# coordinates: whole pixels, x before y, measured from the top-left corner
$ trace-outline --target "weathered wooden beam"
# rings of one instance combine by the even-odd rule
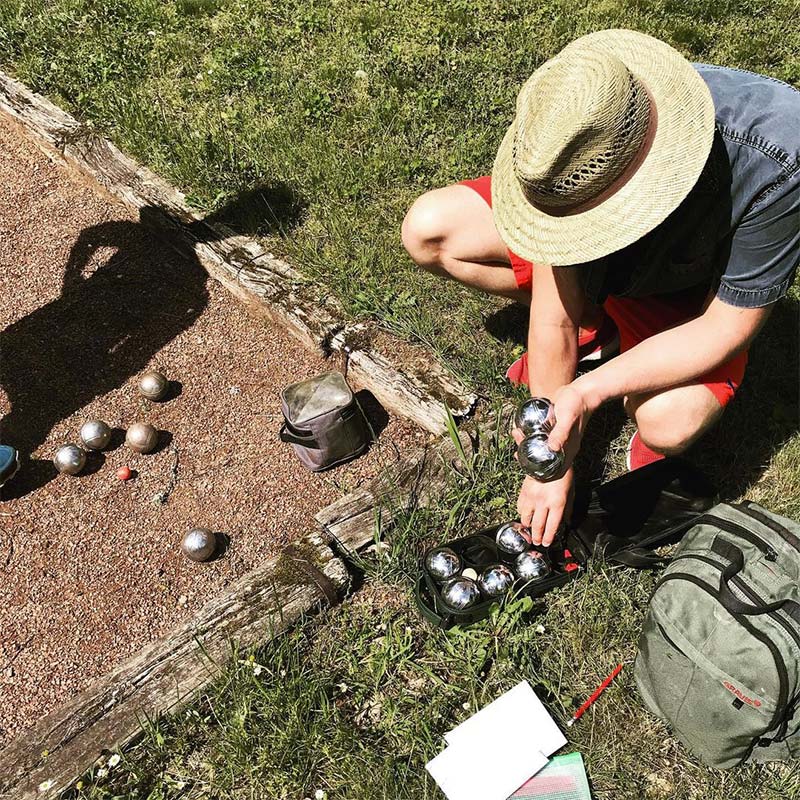
[[[0,751],[0,797],[27,800],[57,797],[74,783],[104,750],[128,744],[141,733],[141,722],[180,708],[217,675],[232,653],[232,641],[245,648],[263,643],[290,627],[304,614],[321,605],[326,605],[348,584],[348,569],[323,541],[319,533],[314,533],[240,579],[224,594],[209,602],[194,619],[132,656],[79,695],[45,717]],[[38,787],[46,783],[49,788],[40,792]]]
[[[378,476],[365,488],[357,489],[324,508],[314,516],[338,551],[345,555],[353,555],[375,541],[377,522],[384,528],[389,524],[398,510],[425,506],[436,500],[454,469],[462,469],[461,456],[452,439],[444,438],[411,454],[395,474]],[[461,445],[468,459],[475,454],[480,440],[464,431],[460,433]]]
[[[473,410],[477,397],[471,393],[429,353],[406,343],[402,343],[404,353],[400,359],[390,359],[381,353],[381,346],[387,335],[366,324],[347,325],[332,337],[329,347],[332,351],[341,353],[346,360],[346,375],[354,384],[368,388],[381,404],[438,436],[446,432],[448,407],[455,418],[463,418]]]
[[[227,288],[253,312],[283,326],[306,346],[327,355],[333,350],[347,349],[354,378],[362,387],[370,390],[389,411],[408,418],[435,434],[443,433],[446,403],[457,417],[469,414],[477,399],[428,352],[422,356],[425,368],[415,370],[413,362],[387,356],[385,349],[377,347],[372,336],[369,345],[361,348],[353,342],[363,339],[363,327],[350,327],[336,339],[345,327],[343,311],[331,297],[323,301],[313,296],[301,274],[290,265],[267,252],[253,238],[237,235],[223,224],[207,221],[188,205],[183,194],[63,110],[0,71],[0,109],[21,125],[23,132],[39,146],[139,213],[143,223],[168,232],[167,243],[181,252],[193,254],[211,276]]]

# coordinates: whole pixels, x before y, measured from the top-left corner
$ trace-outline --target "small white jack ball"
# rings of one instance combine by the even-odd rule
[[[84,468],[86,461],[86,453],[81,448],[74,444],[65,444],[58,449],[53,460],[55,466],[60,474],[77,475]]]
[[[184,554],[191,560],[201,562],[209,560],[216,553],[217,542],[215,534],[209,529],[205,528],[196,528],[189,531],[184,537],[182,541],[181,548]]]
[[[148,371],[141,376],[139,383],[139,391],[145,397],[153,401],[161,401],[165,396],[169,388],[169,382],[164,375],[156,371]]]
[[[126,444],[134,451],[140,453],[149,453],[154,450],[158,442],[158,431],[152,425],[145,423],[135,423],[128,428],[126,435]]]
[[[85,422],[81,427],[79,433],[79,437],[82,444],[86,449],[98,451],[105,449],[108,445],[112,435],[112,431],[109,425],[100,420],[91,419]]]

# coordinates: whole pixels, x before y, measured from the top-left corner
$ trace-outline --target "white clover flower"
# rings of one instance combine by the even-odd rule
[[[357,69],[354,73],[354,78],[358,80],[362,80],[367,79],[368,76],[366,72],[362,69]]]
[[[262,665],[258,664],[254,664],[253,667],[253,672],[254,676],[258,677],[261,673],[263,669]]]
[[[325,791],[321,789],[317,789],[314,794],[315,800],[326,800],[327,796]]]
[[[51,778],[40,783],[38,787],[38,791],[42,793],[46,792],[52,788],[55,784],[55,781]]]
[[[102,767],[97,770],[96,775],[99,778],[105,778],[108,774],[108,769],[104,767]]]
[[[540,624],[535,627],[535,632],[539,634],[543,634],[545,631],[545,627]]]
[[[462,704],[462,708],[465,710],[469,710],[471,707],[471,705],[469,701],[467,701]]]
[[[115,753],[109,758],[108,763],[108,767],[113,769],[115,767],[120,763],[121,759],[120,755]]]

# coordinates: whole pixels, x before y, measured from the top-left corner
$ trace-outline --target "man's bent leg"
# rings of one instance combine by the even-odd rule
[[[472,189],[460,183],[428,192],[418,198],[409,210],[402,225],[402,241],[411,258],[422,267],[435,274],[456,280],[467,286],[484,292],[509,298],[530,305],[530,292],[520,289],[510,265],[508,250],[495,229],[491,207]]]
[[[651,450],[668,456],[682,453],[720,419],[725,408],[712,390],[705,384],[697,383],[656,392],[626,397],[625,408],[631,418],[636,422],[641,439]]]

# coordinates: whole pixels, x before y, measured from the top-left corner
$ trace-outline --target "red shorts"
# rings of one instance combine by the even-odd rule
[[[608,297],[603,305],[605,311],[614,321],[619,331],[621,352],[626,351],[645,339],[694,317],[700,312],[706,294],[694,291],[638,298]],[[746,350],[716,369],[690,383],[704,384],[714,395],[723,408],[732,399],[743,378],[748,356]],[[521,289],[532,291],[532,263],[508,250],[509,259],[518,285]],[[461,184],[475,190],[491,208],[491,176],[484,176],[477,179],[465,181]]]

